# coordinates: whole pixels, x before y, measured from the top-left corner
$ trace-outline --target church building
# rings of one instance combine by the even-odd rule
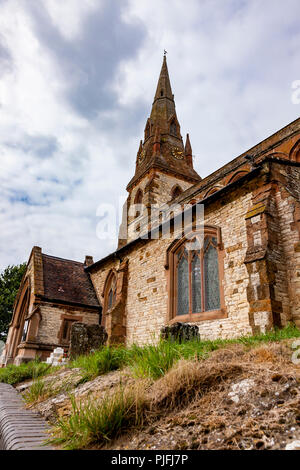
[[[88,255],[82,263],[46,255],[38,246],[33,248],[16,300],[6,345],[1,364],[20,363],[40,356],[43,360],[58,346],[68,348],[72,322],[80,321],[89,324],[101,323],[107,331],[109,344],[143,344],[158,340],[162,327],[178,321],[198,325],[201,339],[231,338],[261,332],[293,322],[300,327],[300,118],[285,127],[203,179],[194,169],[191,142],[188,134],[183,143],[166,61],[164,57],[151,111],[138,149],[134,174],[127,186],[128,195],[116,251],[96,262]],[[183,226],[186,213],[189,222]]]

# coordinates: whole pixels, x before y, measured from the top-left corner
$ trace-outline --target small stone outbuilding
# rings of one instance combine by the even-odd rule
[[[56,347],[61,347],[68,351],[72,323],[77,322],[83,322],[87,324],[99,324],[100,312],[100,306],[89,276],[85,271],[85,264],[78,262],[45,255],[39,247],[34,247],[30,256],[15,303],[14,310],[5,350],[1,359],[4,365],[11,363],[17,364],[31,360],[38,357],[45,360]]]

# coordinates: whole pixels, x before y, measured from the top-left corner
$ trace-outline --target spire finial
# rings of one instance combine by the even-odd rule
[[[164,57],[166,57],[167,53],[167,52],[164,48]]]

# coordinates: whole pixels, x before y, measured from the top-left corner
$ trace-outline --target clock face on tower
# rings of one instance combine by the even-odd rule
[[[182,160],[184,157],[183,151],[178,147],[173,147],[171,151],[173,157],[178,160]]]

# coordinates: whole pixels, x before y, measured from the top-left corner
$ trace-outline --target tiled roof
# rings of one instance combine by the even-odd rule
[[[43,267],[44,291],[44,297],[48,300],[53,300],[74,303],[94,307],[99,307],[99,303],[94,289],[88,273],[84,269],[84,264],[79,262],[59,258],[43,254],[42,253]]]

